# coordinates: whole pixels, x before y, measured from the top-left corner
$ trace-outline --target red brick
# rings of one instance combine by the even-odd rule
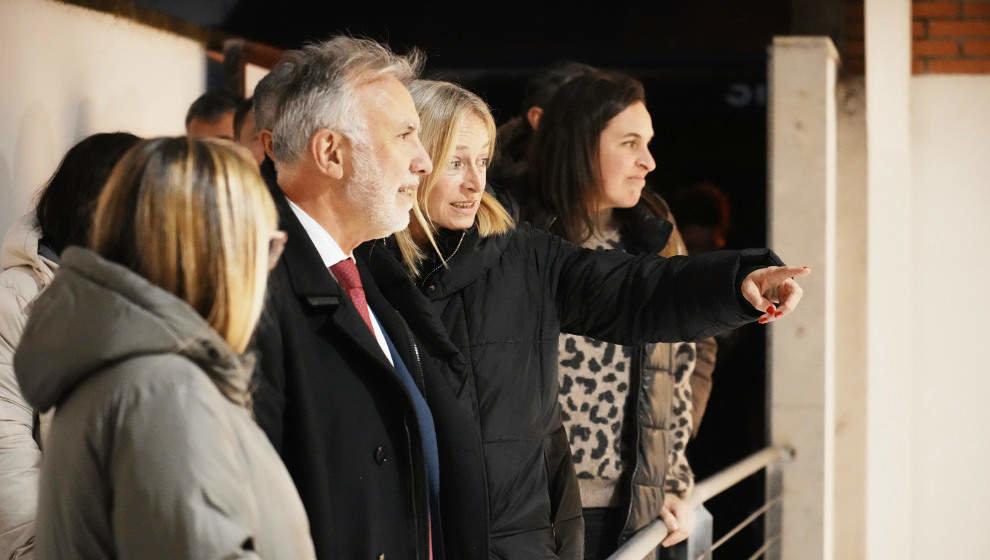
[[[959,54],[959,46],[957,40],[922,40],[913,42],[913,54],[916,56],[954,56]]]
[[[963,5],[964,16],[968,18],[990,18],[990,3],[984,2],[979,3],[967,3]]]
[[[926,26],[924,21],[914,21],[912,24],[912,35],[914,39],[924,38],[926,35]]]
[[[926,62],[924,59],[918,58],[914,58],[912,62],[912,74],[921,74],[926,73],[927,69]]]
[[[958,16],[959,12],[959,2],[914,2],[912,5],[912,13],[915,18],[953,18]]]
[[[864,18],[864,2],[860,1],[858,2],[850,1],[845,4],[845,17],[847,21],[862,21]]]
[[[864,25],[862,21],[847,23],[845,30],[846,32],[846,37],[852,39],[864,39]]]
[[[963,47],[963,54],[970,56],[990,56],[990,40],[969,40],[964,42]]]
[[[932,73],[974,74],[990,73],[990,58],[985,59],[932,59],[928,60],[928,70]]]
[[[865,61],[861,58],[854,58],[850,59],[843,59],[841,71],[846,75],[863,75],[865,72]]]
[[[945,36],[959,37],[970,36],[990,36],[990,21],[928,21],[928,33],[929,37]]]

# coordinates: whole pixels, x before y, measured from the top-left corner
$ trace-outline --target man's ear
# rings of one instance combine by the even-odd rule
[[[528,109],[526,115],[527,120],[529,123],[532,130],[537,130],[539,126],[539,122],[541,118],[543,113],[543,109],[537,106],[533,106]]]
[[[258,134],[259,141],[261,142],[264,151],[268,158],[274,161],[272,146],[273,139],[271,130],[266,129],[262,129]]]
[[[341,179],[344,175],[345,148],[343,135],[338,132],[323,128],[316,131],[311,138],[309,144],[310,153],[317,168],[321,170],[324,174],[334,179]]]

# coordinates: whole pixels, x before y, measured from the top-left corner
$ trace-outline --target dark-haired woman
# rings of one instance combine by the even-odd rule
[[[39,416],[24,400],[14,375],[12,358],[27,319],[27,306],[51,281],[58,267],[59,256],[68,245],[85,245],[96,200],[113,167],[125,152],[140,141],[138,137],[125,133],[100,133],[87,137],[70,149],[41,193],[34,212],[15,223],[4,237],[0,278],[0,558],[32,558],[41,451],[47,438],[50,414]]]
[[[610,341],[568,333],[559,337],[559,373],[562,411],[578,475],[585,520],[585,559],[606,559],[623,541],[657,517],[662,518],[669,530],[662,546],[670,546],[686,538],[693,526],[693,512],[687,500],[694,478],[686,458],[686,445],[694,426],[690,378],[698,361],[699,346],[710,355],[714,341],[649,344],[614,344]],[[647,146],[654,134],[641,83],[620,73],[577,78],[561,87],[547,105],[530,154],[530,187],[522,216],[580,246],[594,250],[619,250],[635,255],[686,255],[686,250],[665,203],[655,195],[644,193],[646,176],[657,166]],[[672,299],[685,297],[674,291]]]
[[[474,94],[450,82],[416,81],[410,89],[422,123],[421,138],[435,166],[420,184],[412,224],[385,247],[371,243],[361,247],[381,289],[424,341],[431,371],[443,371],[441,376],[426,376],[426,394],[432,405],[452,393],[466,414],[463,426],[437,425],[440,448],[440,502],[447,557],[462,559],[580,559],[583,547],[583,523],[573,467],[557,401],[557,340],[562,329],[627,344],[698,337],[763,318],[779,317],[760,293],[786,301],[785,313],[800,299],[800,288],[788,277],[804,273],[799,267],[774,267],[770,251],[736,252],[691,259],[604,253],[578,248],[558,237],[525,225],[517,227],[495,198],[485,192],[485,177],[495,141],[495,126],[487,105]]]

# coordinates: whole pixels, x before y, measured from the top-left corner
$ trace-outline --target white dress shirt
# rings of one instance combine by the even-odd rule
[[[353,261],[353,254],[347,256],[329,233],[314,219],[292,201],[286,198],[289,205],[313,243],[325,265],[328,269],[339,262],[349,258]],[[369,304],[369,313],[375,336],[386,358],[394,365],[382,328]]]

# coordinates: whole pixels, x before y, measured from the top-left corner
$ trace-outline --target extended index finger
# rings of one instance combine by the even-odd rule
[[[795,278],[805,276],[811,273],[811,268],[807,266],[781,266],[770,272],[776,280],[781,281],[787,278]]]

